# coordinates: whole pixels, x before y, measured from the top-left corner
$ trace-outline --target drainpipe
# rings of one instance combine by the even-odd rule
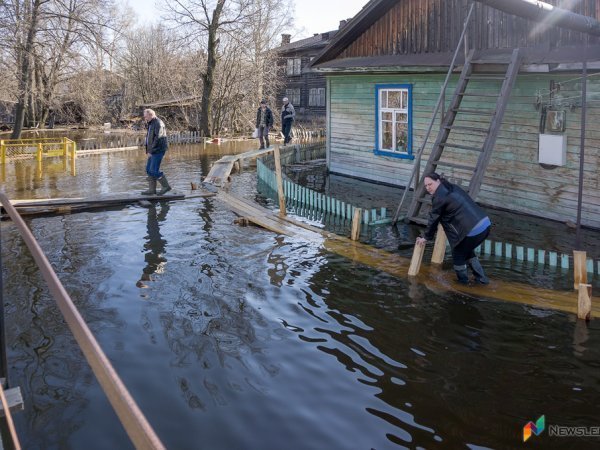
[[[540,22],[546,22],[551,25],[585,33],[596,36],[600,36],[600,22],[594,18],[582,15],[560,8],[554,6],[548,3],[536,0],[475,0],[481,3],[502,11],[525,18]]]

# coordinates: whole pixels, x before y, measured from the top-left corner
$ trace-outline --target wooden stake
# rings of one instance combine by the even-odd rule
[[[354,212],[352,224],[351,234],[351,238],[354,242],[355,241],[359,240],[360,236],[361,227],[362,209],[360,208],[356,208]]]
[[[415,243],[413,254],[410,264],[408,272],[408,276],[415,276],[419,274],[420,269],[425,248],[425,245],[419,245]]]
[[[447,239],[443,228],[441,224],[438,224],[437,234],[434,246],[433,251],[431,262],[435,264],[442,264],[444,260],[446,249],[446,245]]]
[[[581,283],[579,284],[578,303],[577,314],[579,319],[585,320],[589,321],[591,317],[591,311],[592,305],[591,301],[592,291],[592,286],[589,284]]]
[[[280,210],[279,215],[282,216],[286,216],[285,194],[284,194],[282,178],[282,173],[279,147],[275,146],[274,149],[274,154],[276,174],[277,190],[278,191],[279,205]]]
[[[579,284],[587,284],[587,257],[585,251],[577,251],[573,251],[574,261],[574,288],[575,290],[579,289]]]

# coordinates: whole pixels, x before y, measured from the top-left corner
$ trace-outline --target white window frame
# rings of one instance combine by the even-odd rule
[[[320,107],[324,107],[326,102],[325,88],[311,88],[309,92],[309,106]]]
[[[302,71],[302,67],[301,58],[289,58],[287,59],[286,68],[286,75],[289,76],[297,76],[301,75]]]
[[[377,130],[375,153],[386,156],[393,156],[403,158],[413,159],[412,150],[412,86],[401,84],[396,85],[376,85],[376,96],[377,112],[376,110]],[[398,122],[406,124],[407,135],[405,145],[403,149],[397,149],[398,140],[396,135]],[[385,121],[392,124],[392,148],[383,148],[384,125]],[[389,92],[400,92],[401,103],[399,107],[397,106],[391,107],[387,102]],[[384,120],[384,114],[391,114],[391,120]],[[398,115],[405,115],[406,121],[398,120]]]

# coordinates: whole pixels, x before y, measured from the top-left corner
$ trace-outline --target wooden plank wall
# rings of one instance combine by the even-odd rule
[[[567,166],[550,170],[542,168],[538,163],[538,136],[541,113],[536,107],[537,93],[547,94],[543,98],[548,99],[550,80],[563,81],[580,77],[576,75],[524,74],[520,75],[510,100],[501,131],[478,200],[486,204],[559,220],[574,220],[576,216],[577,186],[578,181],[581,109],[576,106],[571,109],[569,105],[579,105],[581,80],[564,83],[555,97],[564,99],[567,111],[568,160]],[[443,81],[443,74],[407,74],[403,75],[359,75],[330,77],[331,97],[329,140],[328,147],[329,167],[332,172],[395,185],[405,185],[413,165],[411,160],[380,156],[373,154],[375,142],[375,83],[409,83],[413,85],[413,152],[420,147]],[[600,76],[596,75],[589,80],[588,89],[590,102],[588,111],[586,143],[586,162],[583,219],[588,226],[600,227],[600,116]],[[445,152],[445,159],[474,166],[472,152],[462,153],[455,149],[453,154]],[[478,137],[472,133],[459,135],[451,140],[473,146],[479,145]],[[493,109],[494,105],[481,98],[463,102],[464,107]],[[477,127],[488,124],[487,119],[470,116],[469,120],[459,120],[457,124]],[[471,90],[495,93],[496,87],[485,82],[479,86],[471,86]],[[450,169],[444,171],[449,177],[464,178],[465,174]],[[429,149],[436,138],[437,127],[429,141]],[[447,92],[454,92],[452,84]]]
[[[461,33],[468,10],[470,1],[466,0],[404,0],[397,3],[389,12],[376,22],[339,55],[337,58],[379,56],[383,55],[452,52],[455,48]],[[470,45],[478,49],[488,49],[544,46],[553,48],[557,47],[581,45],[583,41],[582,33],[559,28],[545,28],[531,21],[502,12],[477,2],[469,33]],[[572,2],[565,2],[561,0],[545,0],[546,2],[569,9],[580,14],[600,19],[600,0],[584,0]],[[600,42],[600,38],[594,37],[589,42]]]

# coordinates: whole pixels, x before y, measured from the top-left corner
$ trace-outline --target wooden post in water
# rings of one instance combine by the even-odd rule
[[[573,250],[574,260],[574,289],[579,289],[580,283],[587,284],[587,257],[585,251],[581,251]]]
[[[361,227],[362,209],[360,208],[356,208],[354,212],[352,223],[351,236],[351,240],[355,241],[359,240],[360,236]]]
[[[432,256],[431,262],[435,264],[442,264],[445,256],[447,239],[443,228],[441,224],[438,224],[438,228]]]
[[[579,283],[578,303],[577,314],[579,319],[586,320],[590,320],[591,316],[591,312],[592,304],[591,306],[592,289],[592,285],[584,283]]]
[[[421,245],[415,243],[413,254],[410,264],[408,272],[408,276],[415,276],[419,274],[420,269],[425,248],[425,244]]]
[[[277,187],[279,203],[280,213],[279,211],[280,216],[286,216],[285,194],[284,194],[282,178],[282,173],[279,147],[275,145],[274,150],[274,155],[276,174]]]

